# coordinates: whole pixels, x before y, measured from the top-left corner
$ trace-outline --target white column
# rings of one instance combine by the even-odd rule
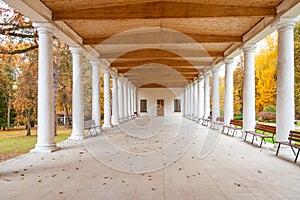
[[[226,59],[225,60],[225,89],[224,108],[224,123],[225,125],[229,125],[230,124],[230,120],[233,119],[234,115],[233,114],[233,64],[232,66],[233,60],[234,59],[228,58]]]
[[[194,114],[193,116],[194,118],[198,118],[198,109],[199,105],[198,102],[199,104],[198,98],[199,94],[198,93],[198,85],[199,81],[198,79],[194,81]]]
[[[194,115],[194,86],[192,81],[190,84],[190,99],[191,105],[190,114],[190,118],[191,120]]]
[[[131,115],[135,114],[134,113],[134,86],[132,83],[131,88]]]
[[[108,128],[112,127],[111,122],[111,113],[110,96],[110,74],[109,69],[105,69],[104,72],[104,123],[102,127],[104,128]]]
[[[190,104],[191,106],[190,97],[190,84],[188,84],[187,87],[187,117],[191,116],[190,115]]]
[[[119,124],[119,115],[118,110],[119,112],[118,105],[118,77],[117,75],[113,75],[112,78],[112,83],[113,87],[112,92],[112,125],[114,126],[118,126]]]
[[[133,101],[133,112],[137,112],[137,107],[136,103],[137,103],[136,95],[137,91],[136,86],[134,86],[134,91],[133,89],[134,94]]]
[[[120,122],[124,122],[124,97],[123,90],[124,86],[123,85],[123,78],[118,78],[118,100],[119,116]]]
[[[72,54],[73,62],[73,85],[72,106],[72,126],[73,130],[71,136],[68,138],[74,140],[79,140],[83,138],[84,136],[84,111],[83,90],[82,72],[81,61],[81,48],[77,47],[70,47],[70,50]]]
[[[128,114],[129,119],[131,115],[131,82],[128,82],[127,91],[127,102],[128,106],[127,108]]]
[[[278,33],[278,56],[277,79],[277,96],[276,111],[277,141],[284,141],[288,140],[289,131],[294,129],[295,112],[294,89],[294,26],[296,21],[292,19],[281,19],[277,25]]]
[[[204,79],[202,78],[199,79],[198,88],[198,117],[201,118],[203,117],[204,113]]]
[[[208,117],[210,114],[210,87],[209,74],[204,74],[204,118],[208,118]]]
[[[124,105],[124,121],[126,121],[128,117],[128,88],[127,90],[128,84],[128,80],[126,79],[125,78],[123,83],[124,83],[123,87],[124,86],[123,90],[124,96],[123,100],[125,101],[123,101]]]
[[[212,84],[212,121],[215,122],[217,117],[220,117],[220,103],[219,86],[219,68],[214,68],[213,70],[212,79],[213,83]]]
[[[96,126],[100,127],[101,123],[101,114],[100,95],[100,62],[98,61],[90,61],[90,62],[92,66],[92,120],[94,120]]]
[[[184,89],[184,116],[188,115],[187,114],[187,87],[185,84]]]
[[[35,27],[37,27],[39,38],[39,43],[38,66],[38,124],[37,143],[34,149],[30,152],[50,152],[54,151],[58,149],[55,143],[54,138],[54,120],[55,118],[53,110],[54,110],[54,100],[53,77],[53,40],[54,30],[51,24],[46,23],[44,24],[34,24]]]
[[[243,95],[243,129],[249,131],[250,129],[250,131],[254,130],[255,123],[255,59],[254,57],[256,45],[254,44],[247,44],[243,47],[244,57],[244,74]]]

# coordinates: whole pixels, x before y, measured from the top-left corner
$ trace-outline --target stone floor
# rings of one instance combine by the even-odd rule
[[[275,156],[275,152],[270,149],[273,145],[263,144],[263,148],[258,148],[259,141],[255,141],[254,145],[244,142],[242,138],[238,136],[233,137],[221,134],[217,131],[209,129],[184,118],[178,117],[154,117],[152,118],[139,118],[122,125],[108,130],[104,130],[102,135],[79,141],[66,141],[59,144],[61,150],[50,154],[30,153],[5,162],[0,163],[0,199],[110,199],[114,200],[121,199],[181,199],[274,199],[299,199],[300,193],[300,161],[293,163],[294,157],[289,148],[282,149],[278,157]]]

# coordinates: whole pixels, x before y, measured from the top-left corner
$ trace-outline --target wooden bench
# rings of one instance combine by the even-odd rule
[[[226,128],[227,130],[227,135],[229,135],[229,132],[232,132],[232,136],[234,136],[234,134],[238,131],[242,131],[243,125],[243,121],[241,120],[230,120],[230,124],[228,125],[223,125],[222,133],[225,133]]]
[[[93,131],[95,131],[95,133],[98,133],[97,129],[100,129],[100,133],[101,131],[101,126],[97,126],[95,125],[95,121],[93,120],[86,120],[88,121],[84,121],[84,130],[88,130],[87,135],[91,136],[93,135]]]
[[[252,145],[255,137],[260,137],[262,139],[260,145],[261,148],[263,142],[267,143],[266,142],[265,139],[267,138],[271,138],[274,144],[274,138],[276,134],[276,128],[277,127],[268,125],[260,124],[256,124],[254,129],[256,130],[254,131],[244,131],[245,133],[245,139],[244,139],[246,142],[247,134],[252,134],[253,136],[252,141]],[[270,134],[265,134],[265,133],[269,133]],[[259,131],[261,132],[256,132]]]
[[[223,126],[224,122],[224,118],[220,117],[217,117],[215,122],[212,122],[211,127],[211,128],[219,130],[219,128]]]
[[[291,130],[289,134],[288,141],[279,141],[275,142],[278,143],[278,147],[277,149],[276,156],[278,155],[281,144],[285,145],[290,146],[295,156],[296,156],[294,162],[296,162],[299,155],[300,147],[300,132],[294,131]],[[294,148],[298,149],[298,150],[297,154],[294,149]]]
[[[207,118],[206,120],[206,118],[202,118],[202,125],[204,126],[208,126],[209,122],[211,122],[211,119]]]

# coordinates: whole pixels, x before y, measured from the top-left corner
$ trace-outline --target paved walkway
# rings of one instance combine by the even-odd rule
[[[300,162],[293,163],[294,157],[288,148],[282,150],[279,157],[275,157],[275,153],[268,148],[272,145],[265,145],[261,148],[245,142],[239,137],[226,136],[181,117],[155,117],[153,118],[139,118],[122,125],[118,128],[114,128],[104,131],[102,135],[81,141],[66,141],[59,144],[63,149],[51,154],[30,153],[5,162],[0,163],[0,199],[110,199],[115,200],[122,199],[166,199],[170,200],[183,199],[273,199],[299,199],[300,193]]]

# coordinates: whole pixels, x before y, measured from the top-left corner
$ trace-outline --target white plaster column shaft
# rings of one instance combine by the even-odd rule
[[[119,112],[118,105],[118,77],[117,75],[113,75],[112,78],[112,86],[113,84],[112,93],[112,125],[114,126],[118,126],[119,124],[119,115],[118,110]]]
[[[191,112],[190,113],[191,119],[194,115],[194,86],[193,82],[191,82],[190,87],[191,94],[190,92],[191,110],[190,108]]]
[[[277,80],[277,96],[276,111],[277,141],[288,141],[289,130],[294,130],[295,126],[294,124],[295,116],[294,86],[294,26],[296,21],[292,19],[282,19],[277,26],[278,30],[278,57]]]
[[[191,116],[190,115],[190,103],[191,105],[190,98],[190,86],[188,83],[187,88],[187,117]]]
[[[71,135],[69,139],[75,140],[79,140],[83,138],[84,136],[84,111],[83,90],[83,84],[82,75],[83,75],[81,63],[81,48],[79,47],[70,47],[70,50],[72,54],[73,62],[73,85],[72,106],[72,126],[73,130]]]
[[[252,44],[247,44],[243,47],[244,57],[244,73],[243,94],[243,130],[251,131],[254,130],[255,123],[255,56],[254,58],[256,45]]]
[[[213,71],[212,75],[213,77],[212,82],[213,80],[212,89],[212,121],[215,122],[217,117],[220,117],[220,103],[219,86],[219,68],[214,68]]]
[[[53,110],[54,110],[54,99],[53,76],[53,39],[54,31],[53,27],[49,24],[34,24],[35,27],[37,27],[39,38],[39,43],[38,66],[38,124],[37,143],[32,151],[33,152],[50,152],[54,151],[58,149],[55,143],[54,138],[54,120],[55,118]]]
[[[187,87],[185,84],[184,89],[184,116],[187,116]]]
[[[102,127],[104,128],[108,128],[112,127],[111,122],[111,113],[110,96],[110,74],[109,69],[105,69],[104,72],[104,123]]]
[[[92,66],[92,120],[94,120],[96,126],[100,127],[101,123],[101,114],[100,95],[100,62],[98,61],[90,61],[90,62]]]
[[[208,118],[208,117],[210,114],[210,85],[209,74],[205,74],[204,77],[204,118]]]
[[[123,87],[124,89],[123,82],[123,78],[118,78],[118,100],[119,116],[120,122],[123,122],[124,120],[124,100]]]
[[[230,120],[233,119],[234,116],[233,111],[233,63],[233,59],[229,58],[227,59],[225,59],[225,89],[224,108],[224,123],[225,125],[229,125],[230,124]]]
[[[128,88],[127,90],[128,86],[128,80],[126,79],[124,79],[123,86],[124,86],[123,90],[124,96],[123,100],[124,100],[123,104],[124,102],[124,120],[125,122],[128,117]]]
[[[131,82],[128,82],[127,92],[128,106],[128,116],[130,119],[131,113],[131,86],[132,88]]]
[[[199,79],[198,88],[198,117],[201,118],[203,117],[204,113],[204,79],[202,78]]]
[[[199,86],[198,88],[199,80],[195,80],[194,83],[194,113],[193,117],[196,118],[198,117],[198,112],[199,114],[198,110],[199,106],[198,102],[199,104],[198,97],[199,97],[198,90]]]
[[[136,100],[137,92],[136,86],[134,86],[134,91],[133,89],[134,93],[134,98],[133,105],[134,109],[133,107],[133,112],[137,112],[137,104],[136,106],[137,102],[137,98]]]

